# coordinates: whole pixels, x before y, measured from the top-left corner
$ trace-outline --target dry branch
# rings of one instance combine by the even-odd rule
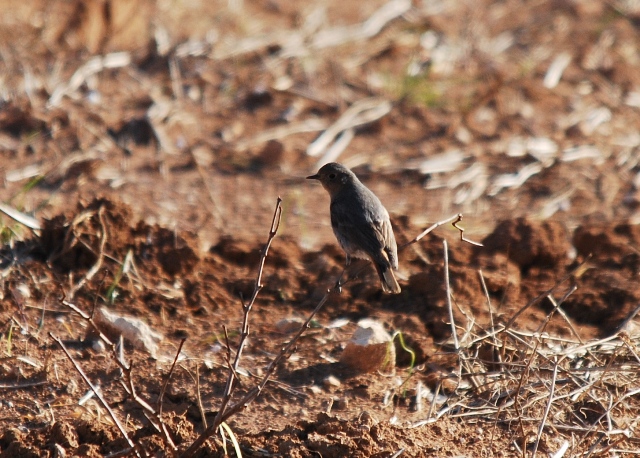
[[[463,236],[464,230],[458,224],[464,216],[460,213],[435,223],[431,226],[426,229],[421,233],[413,239],[409,241],[398,247],[398,252],[404,249],[410,245],[416,243],[428,234],[437,228],[445,224],[450,223],[460,232],[460,240],[471,244],[475,246],[482,246],[482,244],[477,242],[472,241],[468,239]]]
[[[100,269],[102,265],[107,238],[107,231],[104,219],[104,206],[101,205],[98,211],[98,217],[101,229],[101,234],[99,250],[95,264],[89,270],[71,289],[68,294],[69,299],[73,299],[78,290],[84,286],[87,282],[91,280]],[[70,227],[67,235],[73,232],[73,227]]]
[[[218,411],[213,421],[181,456],[186,457],[192,456],[204,443],[210,437],[217,432],[221,424],[228,418],[236,413],[258,396],[260,390],[253,389],[238,402],[232,406],[228,407],[238,380],[237,371],[244,347],[249,335],[249,318],[251,310],[259,293],[263,286],[261,282],[265,263],[271,244],[277,233],[282,215],[282,199],[278,197],[272,220],[269,236],[261,254],[256,278],[252,295],[248,302],[242,304],[243,312],[243,320],[240,339],[233,362],[229,361],[229,372],[222,400]],[[265,384],[271,374],[268,370],[263,379]],[[253,396],[248,395],[255,392]]]
[[[460,349],[460,347],[457,335],[455,322],[453,314],[450,285],[449,276],[448,249],[447,241],[445,239],[443,242],[444,260],[444,266],[445,282],[447,302],[449,317],[452,333],[452,337],[454,344],[455,351],[458,353]]]
[[[172,451],[174,454],[177,449],[165,424],[161,416],[161,403],[159,410],[154,409],[149,402],[140,397],[136,391],[132,375],[133,371],[133,363],[127,364],[119,354],[117,345],[108,338],[100,329],[94,320],[93,313],[89,315],[74,304],[66,300],[62,300],[62,304],[76,313],[91,326],[92,329],[96,331],[99,339],[110,349],[114,360],[121,370],[122,374],[122,378],[120,382],[126,393],[141,407],[147,418],[157,431],[160,432],[167,451]],[[176,358],[177,361],[184,340],[180,345]],[[171,374],[171,372],[165,383],[165,387]]]
[[[81,368],[68,351],[61,339],[49,332],[50,337],[58,344],[84,381],[107,411],[109,415],[128,444],[135,452],[137,457],[147,456],[146,454],[139,444],[134,443],[127,433],[124,427],[102,394],[100,390],[96,388]]]

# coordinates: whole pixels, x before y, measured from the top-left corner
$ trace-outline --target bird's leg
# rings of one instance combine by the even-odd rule
[[[355,272],[352,276],[353,279],[358,278],[359,275],[366,269],[369,264],[370,260],[366,259],[358,259],[358,262],[354,263],[354,264],[350,270],[355,271]]]
[[[344,275],[347,270],[347,267],[345,267],[337,280],[335,285],[334,288],[339,294],[342,292],[342,288],[343,282],[342,284],[342,279]]]
[[[335,287],[334,287],[338,293],[342,293],[342,285],[343,287],[342,279],[344,275],[351,263],[351,256],[348,254],[346,254],[345,266],[340,276],[336,282]]]

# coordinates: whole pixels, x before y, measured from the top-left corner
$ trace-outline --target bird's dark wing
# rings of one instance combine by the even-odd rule
[[[331,203],[331,223],[335,233],[341,244],[346,251],[363,251],[378,262],[388,261],[393,267],[397,266],[397,256],[394,249],[396,244],[388,217],[374,218],[379,215],[372,215],[365,212],[354,210],[355,206],[351,206],[342,201],[337,201]]]
[[[381,235],[383,242],[384,246],[384,250],[388,257],[391,265],[394,269],[398,269],[398,264],[397,245],[391,223],[388,217],[378,222],[377,221],[378,231]]]

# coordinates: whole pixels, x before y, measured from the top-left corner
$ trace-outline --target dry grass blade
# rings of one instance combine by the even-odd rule
[[[318,156],[324,152],[335,140],[342,132],[380,119],[391,111],[392,105],[389,101],[374,97],[357,101],[352,105],[329,127],[313,142],[307,148],[307,154],[313,157]]]
[[[543,430],[544,430],[545,424],[548,417],[551,406],[554,401],[555,388],[558,369],[558,365],[557,362],[554,364],[552,378],[550,384],[550,392],[548,398],[548,402],[544,412],[542,420],[540,423],[538,431],[537,436],[532,453],[532,458],[535,458],[540,442]]]
[[[33,230],[37,231],[41,230],[41,226],[40,222],[36,219],[24,213],[19,211],[12,207],[1,202],[0,203],[0,211],[13,219],[23,225]]]

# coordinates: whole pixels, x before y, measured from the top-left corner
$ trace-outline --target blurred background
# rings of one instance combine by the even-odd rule
[[[278,194],[285,200],[282,232],[309,248],[333,240],[328,217],[328,198],[320,187],[303,179],[324,163],[336,160],[352,168],[379,196],[396,221],[421,227],[462,211],[470,233],[479,237],[489,232],[498,220],[524,215],[539,219],[557,218],[572,227],[586,221],[638,220],[640,120],[640,1],[577,0],[315,1],[174,1],[164,0],[24,1],[2,0],[0,10],[0,200],[42,219],[98,195],[122,199],[145,221],[197,232],[204,248],[216,242],[222,234],[265,235]]]

